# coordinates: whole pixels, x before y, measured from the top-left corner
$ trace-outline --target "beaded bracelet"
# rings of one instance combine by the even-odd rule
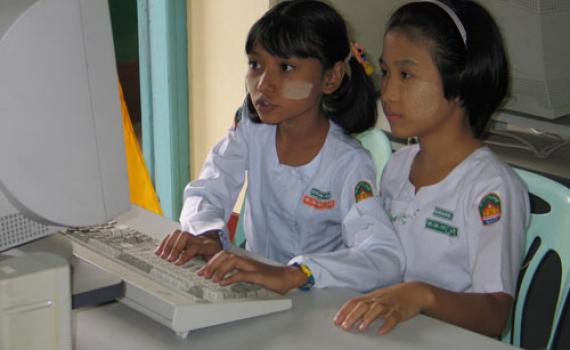
[[[312,288],[315,283],[315,280],[313,275],[311,271],[307,265],[303,263],[299,264],[300,263],[293,263],[292,266],[294,266],[298,268],[307,276],[307,280],[305,284],[304,284],[299,287],[298,288],[303,291],[308,291]]]

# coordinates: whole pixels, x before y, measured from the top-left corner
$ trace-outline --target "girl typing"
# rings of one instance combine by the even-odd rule
[[[184,194],[185,201],[180,220],[183,229],[167,236],[157,251],[159,255],[180,265],[198,254],[209,257],[217,253],[203,272],[204,276],[224,284],[244,280],[261,284],[280,293],[299,286],[345,286],[364,291],[399,280],[403,265],[399,243],[379,203],[375,186],[375,166],[370,156],[350,134],[361,132],[376,124],[376,98],[374,88],[363,68],[352,55],[344,21],[334,9],[320,1],[288,1],[277,4],[254,24],[249,33],[245,47],[249,62],[249,69],[246,77],[247,97],[227,137],[214,147],[207,159],[199,178],[188,185]],[[247,173],[248,184],[244,220],[247,248],[254,253],[290,266],[274,267],[222,251],[227,241],[225,226]],[[387,229],[375,232],[367,230],[367,222],[381,221]],[[240,272],[227,277],[226,273],[236,269]]]

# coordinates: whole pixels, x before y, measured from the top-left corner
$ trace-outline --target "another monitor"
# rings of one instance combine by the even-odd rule
[[[479,0],[493,15],[501,28],[505,39],[511,65],[512,83],[512,92],[505,109],[547,119],[554,119],[570,114],[570,70],[567,65],[570,60],[570,42],[565,36],[570,33],[570,3],[563,1],[540,0],[532,1],[506,0]]]
[[[128,210],[130,206],[117,76],[108,6],[107,0],[0,0],[0,252],[50,234],[66,226],[85,226],[103,223]]]

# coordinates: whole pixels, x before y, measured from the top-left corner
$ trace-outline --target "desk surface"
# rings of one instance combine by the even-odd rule
[[[376,335],[377,326],[366,333],[346,332],[332,325],[332,319],[341,304],[356,293],[347,290],[339,289],[316,290],[306,293],[294,293],[293,298],[293,309],[282,312],[192,331],[187,338],[180,339],[170,329],[119,303],[113,303],[89,309],[80,309],[73,312],[75,339],[75,348],[80,350],[121,349],[151,350],[187,349],[282,349],[341,349],[345,350],[378,349],[431,349],[435,350],[454,349],[468,350],[493,349],[514,349],[511,346],[457,327],[420,315],[400,325],[391,333],[385,336]]]
[[[509,345],[439,321],[422,315],[414,318],[398,326],[392,333],[381,337],[375,334],[378,325],[366,333],[346,332],[332,325],[332,319],[342,304],[358,293],[345,289],[314,289],[308,293],[298,292],[292,294],[293,306],[291,310],[192,331],[186,339],[178,338],[173,331],[138,312],[120,303],[115,302],[96,307],[73,310],[73,318],[75,350],[94,350],[133,349],[137,350],[202,349],[308,349],[341,349],[345,350],[366,349],[435,349],[439,350],[452,349],[513,349]],[[161,236],[178,225],[135,207],[131,211],[125,214],[119,221],[157,237]]]

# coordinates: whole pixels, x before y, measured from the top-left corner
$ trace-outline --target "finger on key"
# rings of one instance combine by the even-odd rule
[[[203,247],[204,245],[199,237],[189,234],[188,240],[187,240],[185,248],[183,250],[184,254],[180,254],[178,258],[175,262],[176,265],[182,265],[194,258],[198,256],[204,256]]]
[[[168,238],[165,243],[164,247],[162,251],[161,258],[166,259],[169,257],[173,246],[177,240],[179,235],[181,234],[181,230],[175,230]]]
[[[171,234],[166,234],[164,238],[161,241],[158,247],[157,247],[154,252],[156,254],[154,255],[161,256],[167,241],[169,238]]]
[[[259,265],[250,259],[246,257],[236,256],[233,264],[230,270],[224,273],[224,277],[218,282],[222,286],[226,286],[238,282],[248,282],[258,284],[262,284],[264,279],[263,275],[260,271]]]
[[[179,257],[181,252],[186,248],[188,240],[191,235],[187,232],[180,232],[180,233],[177,238],[173,245],[167,260],[171,262],[177,260]]]
[[[212,280],[217,283],[221,281],[225,278],[227,274],[235,270],[239,265],[241,257],[231,253],[228,253],[226,258],[221,262],[216,270],[213,274]]]
[[[220,265],[227,257],[229,253],[225,251],[221,251],[215,255],[210,259],[206,265],[201,268],[198,272],[199,275],[209,279],[213,276],[214,272],[218,269]]]

